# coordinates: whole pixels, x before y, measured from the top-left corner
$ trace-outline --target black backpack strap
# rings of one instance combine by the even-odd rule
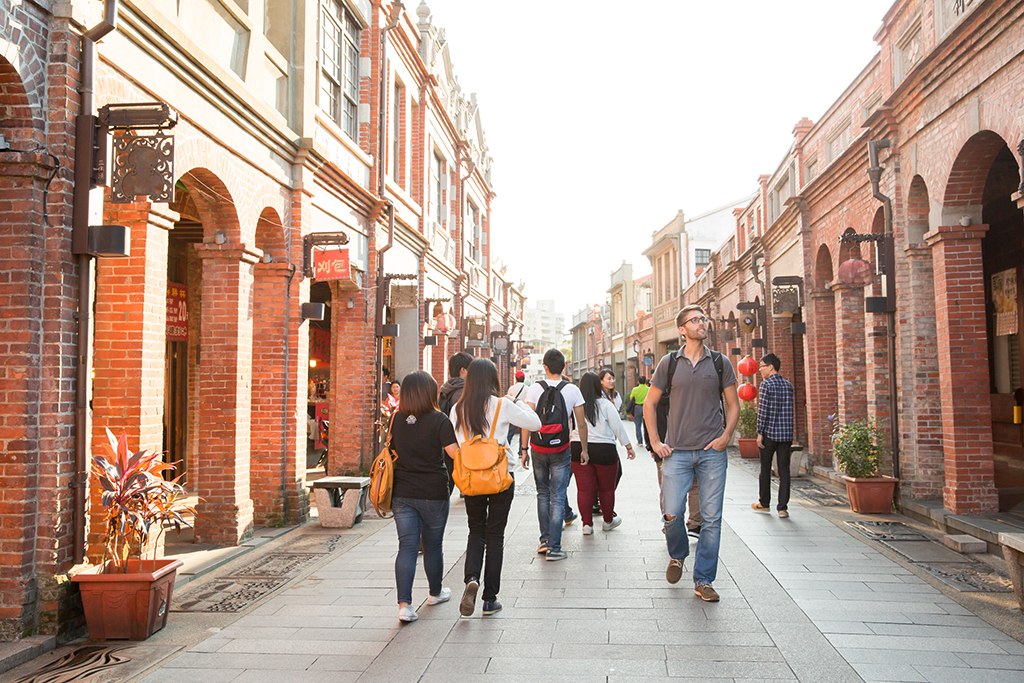
[[[568,381],[564,380],[562,380],[555,388],[556,390],[561,391],[561,390],[564,386],[568,384]]]
[[[678,361],[678,351],[670,353],[668,369],[668,378],[666,388],[663,392],[663,396],[667,396],[670,395],[674,375]]]
[[[712,357],[714,366],[718,375],[720,394],[724,392],[723,382],[724,368],[724,363],[722,354],[710,348],[709,350]]]

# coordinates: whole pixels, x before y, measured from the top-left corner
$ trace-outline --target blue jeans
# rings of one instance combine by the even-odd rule
[[[709,449],[697,451],[673,450],[671,456],[662,462],[662,484],[666,541],[670,558],[684,560],[689,552],[685,513],[687,497],[695,475],[698,482],[702,523],[693,572],[695,585],[711,584],[716,578],[720,545],[722,512],[726,479],[727,452]]]
[[[412,587],[416,568],[418,552],[421,536],[423,543],[423,563],[429,586],[429,595],[440,594],[443,571],[443,556],[442,543],[449,512],[449,501],[405,498],[393,498],[392,505],[399,542],[399,549],[395,562],[395,571],[398,599],[399,604],[412,602]]]
[[[644,436],[647,430],[644,420],[644,407],[642,403],[635,405],[633,419],[635,428],[637,445],[642,446],[650,442],[649,436],[646,440]]]
[[[534,479],[537,490],[537,504],[541,543],[547,543],[550,549],[557,551],[561,550],[561,538],[567,501],[566,492],[572,471],[570,449],[557,453],[540,453],[531,448]]]

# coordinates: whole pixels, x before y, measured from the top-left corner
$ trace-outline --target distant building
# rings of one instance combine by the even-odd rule
[[[550,348],[560,348],[566,335],[565,315],[555,311],[555,300],[538,300],[535,307],[529,307],[525,308],[523,338],[525,345],[530,345],[542,353]]]

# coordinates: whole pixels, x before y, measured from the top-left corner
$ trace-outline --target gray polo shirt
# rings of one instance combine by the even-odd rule
[[[673,450],[703,450],[709,443],[723,434],[723,417],[718,374],[709,350],[704,346],[704,354],[694,367],[681,348],[677,353],[679,358],[673,376],[666,443]],[[668,368],[672,354],[668,354],[661,359],[650,382],[652,386],[664,391],[668,381]],[[727,357],[723,356],[722,389],[733,385],[737,381],[733,367]]]

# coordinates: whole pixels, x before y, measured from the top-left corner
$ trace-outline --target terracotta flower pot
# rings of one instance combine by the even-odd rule
[[[79,584],[90,640],[126,639],[131,640],[144,640],[166,625],[177,568],[183,565],[182,560],[166,558],[155,560],[127,560],[127,573],[104,573],[104,569],[112,571],[110,565],[90,567],[75,574],[70,580]]]
[[[843,478],[846,484],[850,506],[853,512],[864,514],[887,514],[891,512],[893,501],[895,484],[899,481],[895,478],[887,477],[853,478],[845,476]]]
[[[737,438],[738,446],[741,458],[746,459],[759,459],[759,450],[756,438]]]

